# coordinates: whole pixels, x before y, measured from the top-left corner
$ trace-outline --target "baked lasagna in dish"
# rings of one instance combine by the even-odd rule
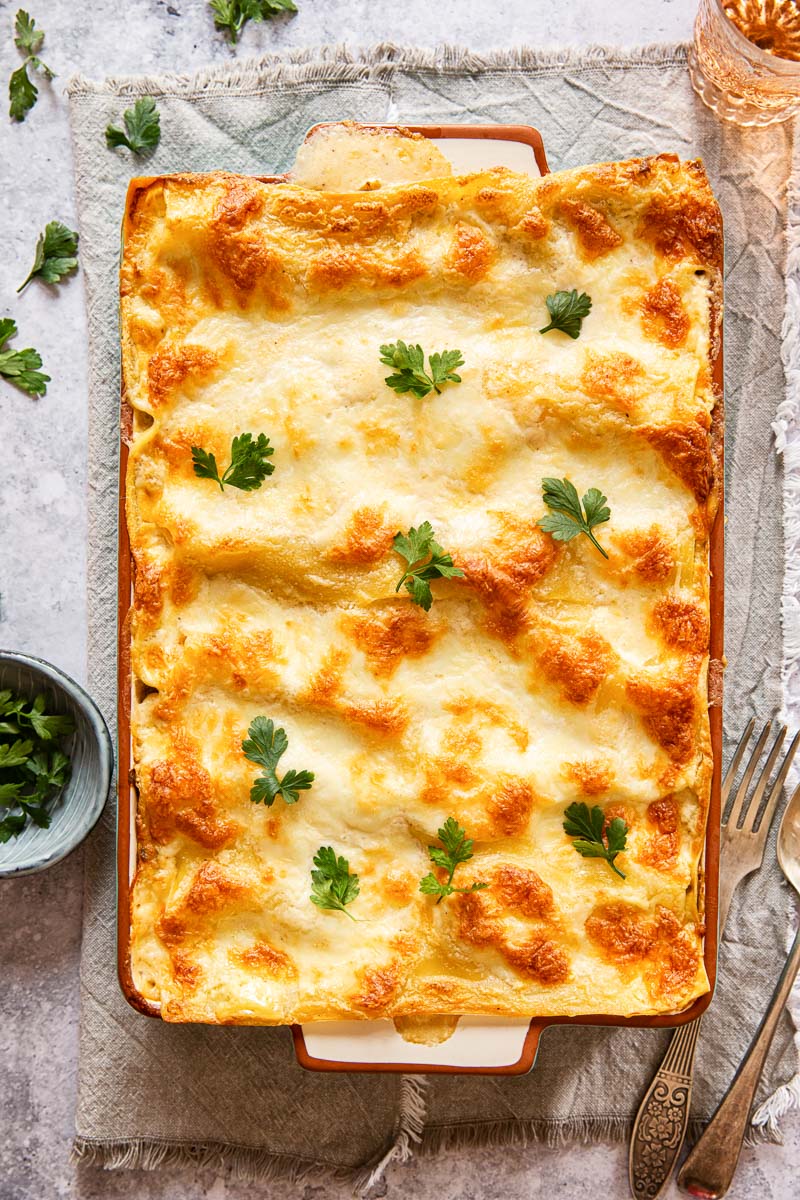
[[[720,333],[722,220],[701,164],[664,156],[573,169],[536,179],[503,170],[338,190],[217,173],[134,180],[129,191],[121,279],[124,392],[132,414],[126,506],[135,573],[131,641],[138,852],[131,907],[132,981],[166,1020],[261,1024],[469,1013],[514,1016],[643,1015],[681,1011],[709,988],[703,961],[702,856],[712,768],[708,719],[709,533],[718,497],[712,362]]]

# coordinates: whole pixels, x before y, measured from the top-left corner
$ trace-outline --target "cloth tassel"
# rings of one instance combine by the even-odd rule
[[[783,1144],[783,1138],[779,1123],[786,1114],[800,1108],[800,1070],[788,1083],[781,1086],[764,1102],[758,1107],[753,1116],[747,1140],[748,1144],[757,1144],[764,1141],[769,1141]],[[800,1057],[800,1038],[795,1039]]]
[[[429,1084],[425,1077],[408,1075],[402,1079],[398,1122],[391,1146],[374,1165],[369,1165],[355,1179],[354,1194],[358,1197],[366,1197],[375,1184],[382,1179],[389,1164],[393,1162],[404,1162],[411,1158],[414,1149],[422,1140],[427,1109],[427,1092]]]

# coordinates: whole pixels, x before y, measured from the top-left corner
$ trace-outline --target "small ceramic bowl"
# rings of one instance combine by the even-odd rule
[[[71,777],[58,799],[50,806],[51,824],[48,829],[38,828],[30,822],[21,834],[0,846],[0,877],[28,874],[40,871],[63,859],[82,842],[99,820],[109,791],[114,761],[111,739],[102,715],[93,701],[77,683],[51,664],[28,655],[0,650],[0,690],[9,689],[31,698],[43,692],[47,699],[47,711],[72,716],[75,726],[74,733],[58,742],[71,760]]]

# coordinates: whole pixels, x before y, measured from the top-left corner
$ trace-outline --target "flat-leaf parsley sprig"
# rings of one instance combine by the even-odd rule
[[[159,111],[152,97],[146,96],[136,100],[132,108],[124,111],[123,118],[125,130],[109,125],[106,130],[106,144],[111,149],[124,146],[136,155],[141,155],[157,146],[161,136]]]
[[[26,115],[36,102],[38,95],[38,90],[28,74],[28,66],[33,70],[39,70],[46,79],[50,80],[54,78],[54,72],[37,56],[44,42],[44,32],[36,27],[36,23],[25,10],[19,9],[15,19],[15,45],[26,57],[20,67],[12,73],[9,82],[9,114],[15,121],[23,121]]]
[[[44,694],[38,694],[32,702],[19,697],[12,699],[12,693],[5,691],[0,693],[0,734],[23,733],[30,730],[31,735],[47,743],[74,730],[74,723],[68,715],[50,714],[46,713],[46,702]]]
[[[605,818],[603,810],[600,806],[595,806],[590,810],[586,803],[573,802],[565,809],[563,826],[565,833],[574,839],[573,848],[584,857],[603,858],[615,873],[623,879],[627,878],[615,863],[617,855],[625,850],[628,830],[626,822],[620,817],[613,818],[604,832]]]
[[[609,556],[592,532],[596,526],[610,519],[610,509],[606,506],[607,498],[596,488],[591,488],[583,495],[583,509],[575,486],[567,479],[544,478],[542,482],[544,502],[552,511],[537,522],[538,526],[558,541],[568,542],[581,533],[585,534],[606,560]]]
[[[39,277],[49,284],[57,283],[78,266],[77,252],[79,235],[59,221],[53,221],[48,223],[38,239],[33,264],[29,273],[17,290],[20,293],[34,277]]]
[[[560,330],[573,339],[577,339],[580,334],[583,319],[589,314],[592,306],[591,298],[585,293],[578,294],[576,288],[569,291],[560,291],[547,296],[546,303],[550,318],[550,323],[538,331],[542,334],[554,330]]]
[[[442,882],[431,872],[420,880],[419,890],[426,895],[435,895],[437,905],[444,898],[456,893],[471,893],[488,887],[487,883],[475,882],[466,888],[455,887],[452,882],[456,868],[473,857],[473,840],[466,837],[466,831],[460,827],[454,818],[448,817],[442,827],[438,829],[437,834],[442,846],[428,846],[429,857],[434,865],[448,872],[448,878]]]
[[[395,373],[385,379],[386,384],[400,394],[411,392],[419,399],[426,397],[432,390],[441,395],[441,386],[448,382],[461,383],[461,376],[456,373],[456,369],[465,363],[460,350],[446,350],[429,355],[430,372],[425,371],[425,355],[420,345],[408,345],[400,340],[398,342],[380,346],[380,363],[395,369]]]
[[[230,464],[220,477],[215,455],[198,446],[192,446],[191,451],[195,476],[214,480],[223,492],[226,485],[245,491],[257,490],[266,478],[274,472],[274,464],[267,461],[274,452],[267,437],[262,433],[254,440],[252,433],[243,433],[232,439]]]
[[[310,789],[315,777],[314,772],[288,770],[279,781],[276,770],[280,759],[288,748],[288,738],[283,728],[276,728],[272,720],[260,715],[255,718],[248,728],[248,738],[241,744],[246,758],[262,767],[262,772],[256,779],[251,787],[250,798],[254,803],[263,803],[270,808],[279,794],[288,805],[298,802],[300,791]]]
[[[31,348],[19,350],[7,348],[6,343],[18,333],[16,322],[11,318],[1,318],[0,323],[0,375],[30,395],[44,395],[50,377],[40,371],[42,360],[38,352]]]
[[[311,871],[312,889],[310,898],[313,904],[322,909],[341,911],[354,920],[356,919],[346,906],[357,897],[360,891],[358,874],[350,873],[348,860],[341,856],[337,856],[333,847],[320,847],[313,860],[314,865],[317,869]]]
[[[283,13],[296,13],[297,9],[294,0],[209,0],[210,6],[214,13],[214,23],[217,28],[227,30],[230,36],[231,42],[235,43],[244,26],[248,20],[262,21]]]
[[[425,521],[417,528],[411,527],[405,535],[399,532],[393,538],[393,548],[408,564],[396,587],[396,593],[404,585],[415,604],[429,612],[433,599],[429,581],[438,577],[449,578],[463,577],[464,572],[453,565],[452,557],[435,541],[434,532],[430,522]]]
[[[70,760],[56,740],[73,732],[74,724],[70,716],[46,712],[46,698],[42,693],[32,700],[4,689],[0,694],[0,808],[6,811],[0,820],[0,843],[5,843],[22,832],[30,821],[43,829],[50,825],[50,806],[70,778]]]

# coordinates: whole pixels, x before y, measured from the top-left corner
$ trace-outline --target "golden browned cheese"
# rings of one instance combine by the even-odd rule
[[[219,174],[134,181],[129,193],[121,277],[124,386],[133,414],[126,510],[136,568],[132,639],[134,761],[139,792],[138,863],[132,894],[132,971],[137,988],[168,1020],[268,1024],[339,1018],[423,1018],[437,1014],[628,1015],[680,1010],[707,990],[697,884],[711,774],[707,697],[709,610],[708,534],[717,496],[710,418],[715,404],[709,363],[719,335],[721,220],[701,165],[665,157],[569,170],[540,180],[502,170],[338,193],[325,173],[325,190]],[[286,729],[289,746],[279,768],[314,771],[315,781],[296,804],[255,805],[248,796],[257,771],[240,747],[258,713]],[[420,400],[387,387],[379,347],[396,339],[463,351],[462,381]],[[607,560],[583,536],[563,545],[538,529],[547,475],[604,491],[612,519],[597,529]],[[393,534],[428,519],[465,576],[435,583],[429,614],[395,589],[404,565],[392,549]],[[272,439],[274,474],[250,494],[194,476],[190,448],[201,445],[227,466],[232,437],[246,430]],[[571,801],[598,804],[630,826],[619,879],[603,861],[579,857],[561,825]],[[475,841],[474,857],[458,869],[457,884],[489,886],[436,903],[418,890],[437,829],[451,815]],[[310,903],[312,856],[325,844],[346,856],[361,885],[349,916]],[[593,299],[578,340],[541,333],[548,293],[575,288]]]

